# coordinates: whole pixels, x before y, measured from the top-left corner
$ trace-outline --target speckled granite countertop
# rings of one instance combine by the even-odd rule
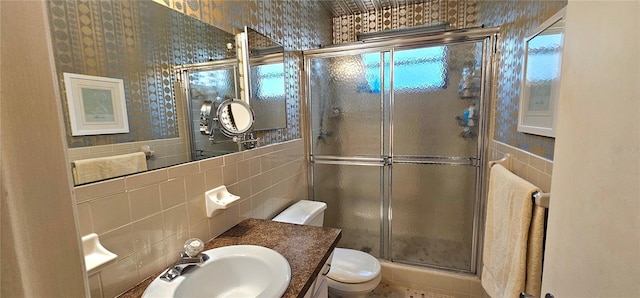
[[[260,245],[277,251],[287,259],[291,268],[291,281],[283,297],[303,297],[312,284],[324,264],[337,244],[342,230],[330,228],[291,224],[251,218],[245,220],[207,243],[204,250],[233,245]],[[159,273],[157,273],[121,295],[120,298],[141,297],[145,289]]]

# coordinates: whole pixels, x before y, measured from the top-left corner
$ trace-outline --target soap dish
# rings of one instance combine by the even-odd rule
[[[88,275],[91,275],[97,272],[106,266],[112,263],[117,259],[117,255],[111,252],[104,248],[100,242],[96,233],[92,233],[82,237],[83,250],[85,259],[85,264]]]
[[[207,216],[211,217],[217,212],[228,208],[238,203],[239,203],[240,196],[234,195],[227,190],[226,186],[222,185],[206,192],[205,195]]]

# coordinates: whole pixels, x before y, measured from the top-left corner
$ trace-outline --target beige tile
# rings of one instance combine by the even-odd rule
[[[237,152],[239,153],[235,153],[224,155],[223,157],[224,161],[224,165],[227,165],[235,163],[244,159],[244,156],[242,152]]]
[[[237,162],[237,177],[238,181],[242,181],[247,179],[251,177],[250,161],[248,160],[242,160]]]
[[[165,210],[186,202],[186,192],[185,187],[184,178],[176,178],[160,184],[160,193],[162,205],[163,210]]]
[[[545,164],[545,173],[549,175],[552,175],[553,173],[553,162],[549,161],[548,160]]]
[[[120,260],[130,256],[135,252],[134,246],[132,225],[127,225],[122,227],[100,235],[99,236],[100,241],[105,248],[118,256],[117,259]]]
[[[252,213],[251,200],[251,198],[247,198],[247,199],[242,200],[239,205],[239,209],[241,219],[243,219],[250,218]]]
[[[165,248],[164,241],[162,241],[149,246],[136,253],[137,268],[141,279],[154,275],[166,268],[166,258],[167,252]]]
[[[238,174],[237,165],[236,163],[232,163],[222,167],[223,175],[223,183],[226,185],[230,185],[235,183],[238,182]]]
[[[201,198],[195,198],[197,199],[187,201],[188,222],[191,225],[202,220],[207,218],[206,207],[204,196]]]
[[[260,158],[258,157],[253,157],[255,158],[248,159],[250,172],[250,176],[255,176],[261,173],[261,167]]]
[[[220,167],[224,165],[224,161],[222,157],[217,157],[215,158],[210,158],[199,162],[200,170],[201,171],[203,172],[210,169]]]
[[[549,175],[545,173],[541,173],[539,177],[539,183],[538,185],[543,192],[550,192],[551,190],[551,181],[552,177]]]
[[[190,231],[189,233],[191,238],[197,238],[202,240],[206,242],[211,239],[210,234],[208,219],[206,218],[202,220],[191,225],[189,229]]]
[[[150,185],[159,183],[168,180],[168,173],[166,169],[159,169],[157,170],[151,171],[139,174],[129,176],[125,177],[126,185],[128,189],[134,189],[139,188]]]
[[[252,215],[253,218],[266,219],[266,214],[267,212],[265,211],[266,207],[265,206],[267,201],[268,195],[271,193],[268,191],[264,191],[256,194],[251,197]]]
[[[130,201],[131,206],[132,220],[138,220],[157,213],[161,211],[160,187],[156,184],[138,189],[132,190],[128,192],[128,196]]]
[[[272,169],[272,158],[273,160],[272,153],[266,155],[260,156],[261,169],[263,173]]]
[[[225,230],[227,230],[241,222],[240,214],[240,210],[238,205],[234,205],[225,210],[224,209],[225,215]]]
[[[139,251],[152,245],[163,240],[163,221],[162,214],[158,214],[133,223],[132,223],[134,247],[135,251]]]
[[[226,231],[225,220],[225,216],[223,212],[219,212],[219,213],[214,214],[212,218],[208,218],[209,226],[211,235],[210,239],[218,236],[224,232]]]
[[[205,173],[198,173],[198,174],[187,176],[185,177],[186,199],[188,201],[198,199],[204,200],[206,190],[205,185]]]
[[[93,222],[93,226],[96,233],[101,234],[127,224],[131,221],[131,212],[129,206],[129,201],[127,196],[125,193],[122,193],[91,201],[91,213]]]
[[[75,196],[78,203],[89,200],[106,196],[125,191],[126,190],[124,177],[98,182],[93,183],[81,186],[75,187]]]
[[[104,297],[114,297],[122,293],[137,284],[139,280],[138,272],[135,261],[135,256],[130,256],[111,265],[102,270],[100,274],[102,283]]]
[[[542,172],[546,171],[545,170],[546,163],[545,159],[542,158],[535,155],[531,155],[530,160],[530,165],[534,168]]]
[[[90,203],[88,202],[77,204],[77,208],[79,229],[80,235],[83,236],[91,233],[94,231],[92,223]]]
[[[102,287],[99,274],[95,274],[89,277],[90,294],[91,298],[101,298],[103,297],[102,292]]]
[[[165,237],[175,234],[179,231],[188,230],[188,214],[186,208],[186,203],[173,208],[163,211],[163,227]]]
[[[452,290],[453,292],[463,294],[470,295],[471,291],[471,286],[472,282],[470,279],[460,276],[462,277],[452,277],[451,281],[452,283]]]
[[[165,249],[167,253],[167,259],[169,263],[175,262],[178,258],[179,252],[184,252],[184,243],[190,238],[188,229],[183,229],[165,238],[164,243],[165,241]]]
[[[171,167],[168,170],[168,178],[174,178],[186,176],[194,174],[199,172],[200,171],[200,167],[198,162],[190,162],[192,163],[188,163]]]
[[[474,296],[482,296],[484,292],[484,289],[482,288],[481,281],[479,280],[475,280],[477,281],[472,282],[470,286],[470,294]]]
[[[223,176],[222,167],[217,167],[208,170],[204,173],[205,175],[205,189],[208,190],[215,188],[224,184]]]

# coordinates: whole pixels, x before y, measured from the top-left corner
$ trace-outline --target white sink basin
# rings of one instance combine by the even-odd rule
[[[282,255],[275,251],[265,247],[249,245],[237,245],[218,248],[202,252],[208,255],[209,259],[199,266],[169,282],[156,277],[144,292],[142,297],[261,297],[281,297],[286,290],[291,279],[291,271],[289,263]]]

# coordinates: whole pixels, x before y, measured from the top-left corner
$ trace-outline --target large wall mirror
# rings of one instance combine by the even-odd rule
[[[560,78],[563,42],[565,9],[563,9],[557,13],[534,30],[525,40],[525,50],[520,104],[519,113],[518,131],[550,137],[555,137],[555,127]]]
[[[248,75],[249,95],[249,102],[255,113],[255,130],[263,130],[285,128],[287,124],[285,88],[284,61],[284,50],[283,46],[269,38],[250,28],[245,27],[246,39],[246,45],[248,57],[246,57],[249,76]]]
[[[75,174],[75,165],[83,160],[131,154],[138,155],[140,150],[146,152],[146,161],[132,172],[155,169],[195,160],[190,151],[190,141],[187,122],[187,103],[175,91],[173,85],[177,78],[175,70],[176,66],[211,62],[220,60],[236,62],[235,35],[151,1],[47,1],[48,6],[56,68],[66,125],[70,160]],[[129,132],[75,136],[71,134],[68,106],[64,88],[64,73],[70,73],[123,80]],[[232,67],[219,69],[205,74],[234,80],[236,70]],[[236,96],[235,86],[228,90],[194,90],[209,95],[214,92],[223,99]],[[222,153],[238,151],[232,148]],[[101,180],[105,177],[96,177],[92,180]],[[79,184],[92,181],[82,180]]]

